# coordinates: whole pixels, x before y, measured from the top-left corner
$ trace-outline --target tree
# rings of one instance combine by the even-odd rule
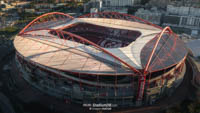
[[[150,1],[151,0],[141,0],[141,4],[144,5]]]
[[[199,61],[200,60],[200,56],[198,56]]]
[[[91,0],[82,0],[83,3],[86,3],[90,1]]]
[[[188,109],[189,113],[200,113],[200,103],[199,102],[196,102],[192,103],[188,105]]]
[[[181,113],[181,112],[174,109],[170,109],[166,110],[166,113]]]
[[[11,35],[17,33],[19,30],[17,27],[7,27],[5,28],[0,30],[0,34],[5,34],[8,35],[6,34]]]

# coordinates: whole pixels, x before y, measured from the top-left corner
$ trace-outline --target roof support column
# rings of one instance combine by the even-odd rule
[[[137,94],[136,102],[136,106],[141,106],[142,104],[143,97],[144,93],[144,90],[146,82],[146,75],[143,75],[139,77],[138,91]]]

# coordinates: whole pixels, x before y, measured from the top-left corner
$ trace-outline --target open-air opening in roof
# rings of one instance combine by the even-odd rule
[[[141,34],[139,31],[128,30],[122,29],[113,28],[100,26],[86,23],[77,23],[79,24],[75,24],[70,27],[63,29],[65,31],[70,32],[83,37],[88,40],[104,48],[115,48],[124,47],[128,46],[131,42],[135,41]],[[75,40],[73,41],[79,42],[81,42],[77,40]]]

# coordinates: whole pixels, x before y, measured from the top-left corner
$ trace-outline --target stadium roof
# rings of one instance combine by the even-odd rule
[[[25,57],[25,59],[53,68],[65,71],[69,71],[81,73],[98,74],[107,74],[124,75],[136,73],[141,73],[141,69],[148,72],[152,72],[169,68],[183,60],[187,53],[184,43],[179,39],[177,35],[173,33],[169,27],[163,29],[146,21],[130,15],[115,13],[112,12],[108,13],[98,13],[86,15],[78,18],[74,18],[66,14],[54,12],[56,13],[47,13],[35,19],[23,29],[15,39],[14,44],[18,53]],[[101,44],[99,44],[93,40],[98,38],[102,38],[104,41],[101,40]],[[117,47],[112,45],[120,43],[129,43]],[[108,47],[104,45],[111,45]]]

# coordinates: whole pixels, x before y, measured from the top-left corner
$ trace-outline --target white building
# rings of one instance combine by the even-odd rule
[[[128,10],[128,8],[124,8],[118,7],[117,8],[113,7],[115,8],[111,7],[110,8],[109,7],[101,9],[104,11],[102,12],[116,12],[123,13],[127,14]]]
[[[153,8],[150,10],[146,10],[142,8],[138,9],[138,10],[135,14],[135,16],[139,17],[145,20],[147,20],[153,23],[154,24],[155,24],[159,25],[161,22],[162,12],[158,10],[156,9],[158,8],[153,7],[155,8]]]
[[[90,0],[88,3],[84,4],[84,12],[89,12],[90,11],[91,13],[91,9],[94,8],[98,10],[96,11],[101,11],[102,7],[102,0]]]
[[[104,11],[111,11],[120,12],[127,13],[127,9],[126,6],[131,6],[139,4],[141,0],[90,0],[88,3],[84,4],[84,12],[89,12],[91,8],[96,8],[99,9],[97,10],[101,12]],[[121,9],[124,8],[126,9]]]
[[[108,6],[115,7],[120,7],[129,6],[133,6],[133,5],[138,3],[140,0],[102,0],[103,2],[103,6],[107,6],[110,7]]]
[[[188,16],[188,15],[195,16],[200,16],[200,8],[188,7],[183,6],[179,7],[174,6],[172,5],[168,5],[167,8],[167,12],[170,14],[175,15]]]
[[[180,29],[185,31],[183,32],[186,32],[194,37],[199,37],[200,35],[200,8],[191,7],[181,6],[180,7],[178,6],[168,5],[167,7],[167,11],[163,25],[171,26],[176,27],[182,28]]]
[[[90,11],[90,13],[97,13],[98,11],[98,9],[96,8],[91,8]]]
[[[3,0],[2,0],[0,1],[0,5],[5,3],[4,2]]]

